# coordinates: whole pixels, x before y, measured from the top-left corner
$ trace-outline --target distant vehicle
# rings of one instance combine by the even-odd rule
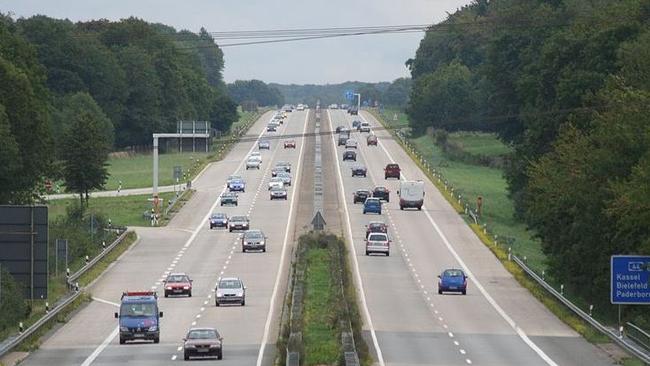
[[[371,131],[371,127],[369,123],[364,121],[365,122],[361,122],[359,129],[360,132],[369,132]]]
[[[367,198],[365,202],[364,203],[363,210],[363,214],[370,213],[376,213],[380,215],[382,210],[381,205],[381,201],[377,198]]]
[[[277,177],[278,174],[282,172],[285,172],[285,169],[282,167],[277,167],[277,166],[271,169],[271,176],[273,177]]]
[[[231,180],[228,187],[230,192],[236,192],[234,191],[241,192],[245,192],[246,185],[244,180],[242,179],[234,179],[236,180]]]
[[[191,328],[183,340],[183,346],[184,360],[190,360],[191,357],[199,357],[203,358],[208,357],[215,357],[220,361],[223,357],[223,337],[213,328]]]
[[[416,208],[421,211],[423,205],[425,192],[424,189],[424,182],[420,181],[400,181],[400,188],[397,193],[400,198],[400,209],[403,210],[406,208]]]
[[[250,222],[247,216],[232,216],[229,220],[229,231],[231,232],[235,230],[249,230]]]
[[[268,140],[260,140],[258,143],[258,149],[260,150],[265,149],[270,150],[270,141]]]
[[[275,132],[277,131],[277,127],[274,125],[270,124],[268,125],[267,126],[267,132]]]
[[[337,132],[335,133],[340,133],[342,131],[346,129],[346,127],[342,125],[338,125],[340,126],[337,126],[335,131]]]
[[[295,109],[299,111],[303,111],[305,110],[305,106],[302,104],[298,104],[297,108]]]
[[[119,343],[123,345],[126,341],[139,340],[151,340],[155,343],[159,343],[160,339],[160,320],[163,316],[163,312],[158,310],[157,295],[155,291],[143,291],[141,292],[125,292],[122,294],[119,313],[115,311],[114,315],[119,324]]]
[[[237,206],[238,204],[238,196],[236,193],[230,192],[225,192],[221,195],[220,200],[220,204],[221,206],[228,205],[233,205]]]
[[[352,160],[352,161],[356,161],[356,155],[357,157],[356,151],[352,150],[347,150],[343,152],[343,161]]]
[[[284,143],[284,147],[285,149],[290,148],[296,149],[296,144],[295,140],[285,140]]]
[[[376,135],[369,135],[367,138],[367,146],[377,146],[378,142],[378,139]]]
[[[245,306],[245,296],[246,288],[242,280],[236,277],[222,277],[217,283],[215,290],[215,305],[219,306],[223,304],[240,304],[241,306]]]
[[[365,166],[361,165],[357,165],[351,168],[352,174],[351,172],[352,177],[359,176],[367,177],[367,169]]]
[[[254,151],[250,153],[249,157],[258,157],[261,161],[262,157],[261,159],[261,153],[258,151]]]
[[[384,170],[385,172],[385,179],[391,178],[395,178],[399,180],[401,177],[400,173],[401,171],[399,165],[394,163],[390,163],[388,164],[387,164]]]
[[[216,227],[227,227],[228,223],[228,218],[226,214],[224,213],[214,213],[210,216],[209,221],[210,229],[212,229]],[[221,205],[223,205],[223,201],[221,201]]]
[[[391,201],[390,200],[390,192],[387,187],[379,186],[378,186],[373,189],[372,196],[381,200],[385,200],[387,202]]]
[[[282,187],[275,186],[270,189],[270,200],[279,199],[287,200],[287,190],[283,187]]]
[[[340,107],[340,109],[347,109],[350,107],[346,104],[341,104]]]
[[[246,170],[251,169],[257,169],[259,170],[261,166],[261,160],[260,158],[255,156],[252,156],[248,158],[246,162]]]
[[[336,104],[331,104],[329,107],[329,109],[333,109],[334,110],[338,109],[338,105]]]
[[[268,190],[270,190],[274,188],[284,188],[284,181],[282,178],[278,177],[275,177],[271,178],[268,184]]]
[[[345,144],[345,148],[347,149],[352,148],[356,149],[357,147],[357,141],[353,139],[347,139]]]
[[[292,177],[290,173],[284,172],[278,172],[277,175],[277,177],[282,179],[285,186],[291,186],[292,184]]]
[[[372,233],[387,233],[388,231],[388,227],[386,223],[382,221],[370,221],[366,227],[366,238]]]
[[[228,187],[231,181],[235,180],[242,179],[242,176],[240,175],[231,175],[227,178],[226,182],[226,186]]]
[[[188,297],[192,297],[192,281],[189,276],[185,273],[170,273],[167,277],[163,282],[164,286],[164,297],[167,297],[171,295],[187,295]]]
[[[247,230],[242,237],[242,252],[245,252],[249,250],[261,250],[262,252],[266,252],[266,237],[261,230]]]
[[[365,240],[366,248],[366,255],[370,255],[372,253],[382,253],[389,257],[390,251],[390,244],[391,242],[386,233],[370,233]]]
[[[350,137],[349,131],[348,133],[343,133],[339,134],[338,142],[338,146],[345,146],[345,145]]]
[[[276,167],[283,168],[287,173],[291,173],[291,163],[286,161],[277,161],[275,165]]]
[[[349,114],[352,115],[358,115],[358,111],[357,107],[351,107],[349,110]]]
[[[293,111],[293,107],[290,105],[285,105],[283,108],[284,112],[291,112]]]
[[[353,194],[353,203],[355,204],[359,202],[364,203],[367,198],[371,197],[371,193],[369,190],[365,189],[357,189]]]
[[[459,292],[466,296],[467,284],[467,277],[463,271],[459,269],[445,269],[438,277],[438,294],[442,294],[444,292]]]
[[[361,123],[362,122],[358,120],[354,120],[352,123],[352,128],[355,129],[359,130]]]

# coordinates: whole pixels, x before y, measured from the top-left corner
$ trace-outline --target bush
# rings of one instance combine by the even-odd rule
[[[0,284],[1,293],[0,302],[0,332],[2,332],[8,328],[16,326],[19,319],[23,319],[28,315],[30,310],[26,302],[23,298],[23,288],[8,272],[2,269],[0,275],[1,275]]]

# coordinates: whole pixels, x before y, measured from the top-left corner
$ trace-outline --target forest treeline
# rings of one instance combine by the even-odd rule
[[[413,84],[408,111],[414,134],[422,134],[431,129],[492,131],[513,148],[505,174],[518,214],[541,239],[554,278],[590,301],[605,305],[609,300],[610,254],[650,254],[650,1],[562,0],[478,0],[448,16],[447,20],[430,28],[421,42],[415,57],[407,62],[412,72]]]
[[[197,34],[133,18],[118,21],[98,20],[77,23],[43,16],[16,19],[0,14],[0,203],[22,203],[32,201],[45,177],[56,177],[74,166],[65,162],[75,158],[71,143],[80,145],[76,155],[85,148],[99,147],[87,159],[91,165],[93,159],[104,159],[108,150],[133,145],[150,144],[153,132],[174,132],[178,120],[208,120],[214,129],[226,130],[237,117],[236,105],[228,95],[221,73],[224,65],[222,52],[204,28]],[[95,188],[92,181],[88,187],[72,187],[81,191]],[[76,172],[67,171],[71,175],[84,173],[78,167]],[[103,172],[96,174],[101,182]]]

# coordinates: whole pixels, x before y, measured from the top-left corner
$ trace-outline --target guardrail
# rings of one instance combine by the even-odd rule
[[[78,298],[81,294],[77,280],[116,246],[121,243],[127,235],[127,231],[123,229],[123,232],[108,246],[94,258],[87,263],[80,269],[76,272],[68,277],[67,282],[68,288],[73,291],[57,303],[53,308],[40,318],[33,324],[23,331],[16,335],[8,337],[0,343],[0,357],[2,357],[33,334],[40,328],[58,315],[63,310]]]
[[[522,268],[529,276],[571,310],[598,330],[607,336],[624,349],[644,362],[650,365],[650,334],[631,323],[627,323],[629,328],[622,327],[618,331],[608,327],[599,322],[588,313],[578,307],[545,281],[544,277],[537,274],[534,270],[527,266],[525,255],[523,260],[512,253],[511,246],[515,239],[501,236],[499,240],[507,245],[509,258]],[[444,188],[444,192],[463,209],[465,214],[477,225],[481,225],[481,218],[477,211],[473,209],[459,190],[455,189],[434,166],[430,164],[424,155],[420,153],[417,149],[400,130],[387,129],[396,139],[413,160],[417,161],[426,174]],[[482,228],[483,233],[488,235],[487,225],[483,223]],[[495,233],[493,236],[495,245],[499,245],[498,237]],[[386,123],[381,114],[378,119],[382,125]],[[626,333],[626,328],[631,330]]]

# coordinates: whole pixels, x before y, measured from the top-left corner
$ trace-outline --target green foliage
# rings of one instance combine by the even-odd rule
[[[407,107],[412,86],[412,79],[408,78],[398,78],[393,81],[383,94],[380,99],[383,104],[391,107],[403,109]]]
[[[276,87],[270,86],[259,80],[237,80],[232,83],[227,85],[228,91],[232,99],[239,104],[247,102],[262,106],[281,106],[284,102],[284,98],[280,92]]]
[[[112,142],[112,125],[108,119],[95,104],[92,98],[86,94],[76,94],[70,98],[68,105],[64,107],[64,115],[69,115],[71,119],[68,123],[62,137],[62,145],[60,155],[63,165],[63,176],[67,190],[80,194],[80,199],[83,203],[83,194],[88,201],[88,193],[92,190],[102,188],[108,177],[106,163]]]
[[[0,298],[0,332],[2,332],[6,329],[17,326],[16,322],[29,314],[29,309],[26,302],[23,298],[24,293],[20,283],[14,280],[10,273],[3,268],[0,268],[0,290],[2,295]]]
[[[373,96],[376,97],[376,92],[384,93],[391,83],[383,82],[377,83],[347,82],[337,84],[316,85],[312,84],[300,85],[293,84],[287,85],[271,83],[270,86],[278,89],[284,97],[285,103],[293,103],[291,104],[305,103],[314,107],[319,99],[322,107],[333,103],[340,104],[351,104],[351,102],[345,99],[345,92],[350,91],[357,92],[363,88],[367,91],[372,90]],[[361,100],[367,100],[363,94]]]

